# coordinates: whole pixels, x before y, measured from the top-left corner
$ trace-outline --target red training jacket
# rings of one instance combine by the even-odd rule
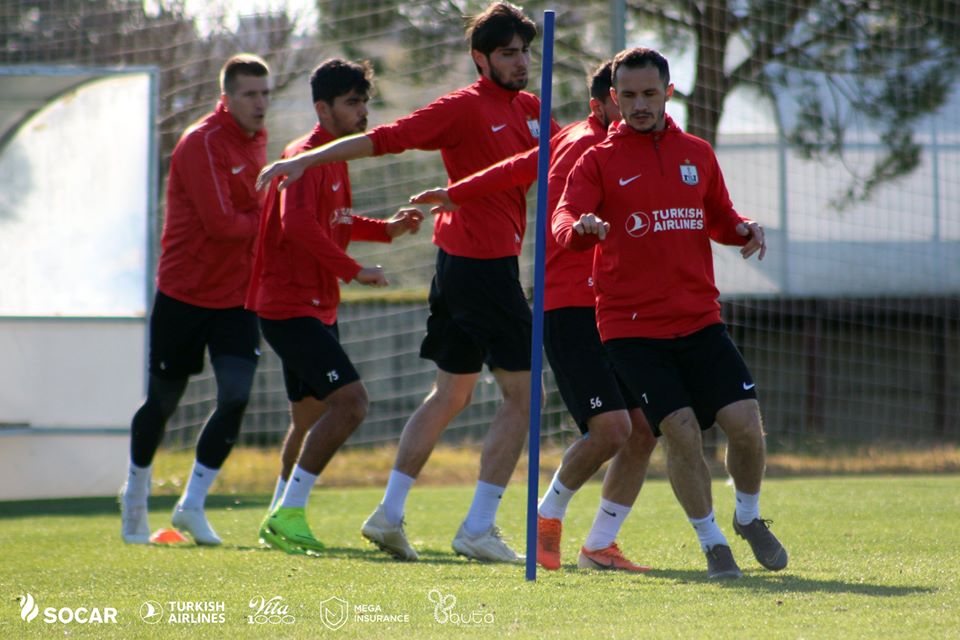
[[[593,252],[570,251],[558,245],[552,234],[548,233],[546,238],[544,311],[568,307],[595,307],[595,297],[592,274]],[[551,160],[548,175],[549,190],[548,194],[547,219],[551,220],[562,193],[567,178],[577,160],[586,150],[604,139],[608,133],[601,123],[592,113],[587,119],[570,124],[559,131],[551,140]],[[448,196],[457,204],[465,203],[491,192],[518,186],[526,187],[537,178],[538,146],[528,150],[457,182],[449,187]]]
[[[329,325],[336,321],[340,294],[338,278],[349,283],[362,267],[344,251],[351,240],[390,242],[391,238],[386,233],[386,221],[356,216],[352,214],[352,196],[347,162],[338,162],[312,167],[282,192],[278,192],[276,181],[271,185],[260,227],[257,256],[246,302],[247,308],[268,319],[278,320],[299,317],[314,317]],[[318,124],[310,134],[290,143],[281,156],[288,158],[331,141],[334,137]]]
[[[450,183],[454,182],[535,145],[539,134],[539,99],[530,93],[506,90],[482,76],[477,82],[439,98],[432,103],[393,123],[376,127],[368,133],[374,147],[374,155],[398,153],[411,149],[440,150]],[[466,204],[457,213],[441,213],[435,221],[433,243],[450,254],[464,257],[488,259],[519,255],[526,224],[526,188],[516,187],[490,194]],[[551,120],[552,131],[560,128]]]
[[[744,245],[748,239],[735,233],[736,224],[749,221],[735,213],[713,150],[704,140],[682,132],[668,116],[665,130],[651,134],[639,133],[623,122],[605,140],[583,154],[572,171],[554,217],[553,232],[559,245],[582,251],[598,245],[594,269],[597,298],[598,327],[602,340],[625,337],[668,338],[684,336],[720,321],[719,294],[714,281],[711,239],[723,244]],[[581,214],[593,212],[611,225],[605,241],[598,243],[596,235],[580,236],[571,228]]]
[[[267,133],[262,130],[251,136],[236,123],[221,100],[214,112],[187,128],[173,152],[168,180],[166,208],[156,286],[162,293],[186,303],[207,308],[226,308],[242,306],[249,282],[254,246],[264,196],[255,190],[255,180],[266,159]]]

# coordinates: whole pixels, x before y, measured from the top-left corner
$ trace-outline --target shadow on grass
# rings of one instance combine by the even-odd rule
[[[936,593],[938,589],[931,587],[917,585],[907,586],[896,586],[837,580],[804,578],[790,573],[774,574],[767,572],[745,572],[743,578],[735,580],[718,580],[707,578],[705,571],[683,570],[655,570],[646,573],[646,576],[680,584],[689,583],[705,583],[714,584],[726,588],[775,594],[804,593],[822,592],[827,593],[842,593],[880,597],[901,597],[919,594]]]
[[[360,560],[376,564],[393,565],[454,565],[461,564],[466,565],[467,561],[451,553],[433,550],[421,550],[419,562],[407,562],[398,560],[377,549],[349,547],[328,546],[321,552],[302,554],[287,554],[283,551],[259,545],[225,543],[217,549],[228,552],[234,551],[273,554],[278,557],[287,556],[295,558],[301,558],[306,561],[328,559]],[[154,548],[180,552],[192,552],[202,548],[191,543],[171,545],[154,545]]]
[[[0,502],[0,520],[25,517],[48,516],[82,516],[120,514],[117,498],[113,497],[103,498],[80,498]],[[270,498],[265,495],[210,495],[206,501],[206,508],[211,509],[231,508],[236,510],[252,508],[257,509],[266,509]],[[149,504],[151,512],[158,511],[172,511],[179,496],[152,496]]]

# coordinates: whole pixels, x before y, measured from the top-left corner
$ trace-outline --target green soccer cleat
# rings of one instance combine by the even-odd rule
[[[280,549],[288,553],[299,554],[306,552],[322,552],[325,548],[324,544],[314,537],[305,518],[305,510],[301,508],[290,508],[278,507],[269,515],[261,526],[259,533],[260,539],[270,546]]]
[[[277,549],[293,555],[303,555],[307,552],[303,548],[289,543],[271,530],[268,525],[269,519],[273,512],[269,511],[260,526],[258,533],[259,543],[269,548]]]

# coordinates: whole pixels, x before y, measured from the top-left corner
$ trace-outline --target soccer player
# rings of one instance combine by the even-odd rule
[[[636,48],[620,52],[613,61],[613,86],[623,121],[606,140],[584,153],[571,173],[553,221],[553,232],[559,244],[579,251],[597,246],[594,273],[597,296],[597,320],[601,339],[620,379],[638,399],[651,425],[666,441],[669,482],[696,532],[712,578],[734,578],[742,576],[727,541],[714,519],[709,471],[702,453],[701,430],[716,422],[728,436],[727,467],[737,489],[733,530],[748,541],[758,561],[771,571],[786,568],[788,554],[760,516],[759,493],[765,465],[765,442],[754,380],[721,321],[710,241],[742,246],[741,256],[765,255],[763,228],[735,212],[712,148],[705,141],[682,132],[664,110],[673,92],[667,59],[652,49]]]
[[[198,545],[219,545],[221,541],[203,513],[206,494],[237,438],[248,399],[259,354],[259,335],[256,316],[243,308],[263,198],[255,189],[256,176],[266,160],[265,116],[269,105],[270,87],[268,66],[260,57],[242,53],[229,59],[220,71],[221,98],[214,111],[187,129],[175,148],[171,162],[156,293],[150,321],[150,374],[146,401],[132,418],[129,475],[121,492],[122,536],[126,543],[148,543],[150,534],[147,512],[153,458],[168,422],[186,387],[189,376],[203,370],[205,348],[209,353],[217,385],[216,406],[199,435],[194,466],[183,494],[173,511],[173,525],[190,533]]]
[[[562,397],[583,436],[570,447],[539,504],[537,561],[544,569],[557,570],[561,564],[560,545],[562,522],[571,497],[607,460],[614,458],[605,476],[601,502],[592,527],[579,554],[578,565],[583,568],[645,571],[647,567],[633,563],[622,554],[615,540],[640,491],[656,440],[636,400],[620,385],[605,354],[596,327],[592,278],[593,253],[564,250],[549,233],[546,240],[546,264],[544,302],[544,346]],[[590,117],[564,128],[552,138],[548,215],[552,215],[573,165],[584,151],[605,138],[609,124],[620,119],[619,110],[611,95],[611,61],[601,64],[590,76]],[[490,192],[517,186],[527,186],[537,178],[537,146],[449,186],[427,191],[410,198],[414,204],[438,204],[437,211],[457,209],[459,205]]]
[[[383,501],[362,526],[363,535],[393,556],[408,561],[418,556],[407,540],[402,522],[408,493],[448,423],[467,406],[484,363],[492,370],[503,397],[484,442],[477,488],[470,508],[452,543],[455,553],[478,560],[516,562],[523,560],[503,540],[494,522],[500,501],[522,451],[529,414],[531,313],[520,284],[518,261],[526,221],[524,189],[519,187],[490,194],[469,203],[456,213],[440,213],[435,220],[433,241],[438,247],[436,270],[430,289],[430,313],[420,355],[435,362],[438,368],[435,386],[405,425]],[[285,173],[281,188],[298,178],[306,166],[415,149],[440,150],[450,181],[455,181],[535,145],[539,134],[539,99],[523,90],[528,81],[529,45],[536,35],[536,25],[518,8],[508,2],[496,2],[471,20],[467,31],[473,60],[481,77],[477,82],[444,96],[396,122],[375,128],[367,135],[350,137],[264,169],[257,185]]]
[[[338,341],[337,313],[340,295],[338,280],[382,287],[388,284],[381,266],[363,267],[344,252],[350,240],[389,242],[399,235],[417,231],[424,216],[415,208],[403,208],[388,221],[371,219],[352,214],[352,195],[347,162],[336,162],[308,169],[301,180],[281,193],[274,189],[269,192],[261,224],[257,256],[246,306],[258,314],[264,336],[282,361],[285,385],[293,419],[282,453],[283,468],[277,489],[276,506],[260,526],[260,539],[293,554],[324,549],[311,532],[304,513],[311,489],[327,463],[365,417],[368,404],[367,394],[357,372]],[[318,123],[310,134],[288,144],[282,156],[289,157],[339,138],[365,130],[372,73],[368,63],[354,63],[335,58],[318,65],[309,80]]]

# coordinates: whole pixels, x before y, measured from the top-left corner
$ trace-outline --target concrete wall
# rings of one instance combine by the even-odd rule
[[[0,500],[78,496],[104,496],[117,492],[126,469],[130,419],[144,396],[145,322],[141,319],[0,318],[0,437]]]

